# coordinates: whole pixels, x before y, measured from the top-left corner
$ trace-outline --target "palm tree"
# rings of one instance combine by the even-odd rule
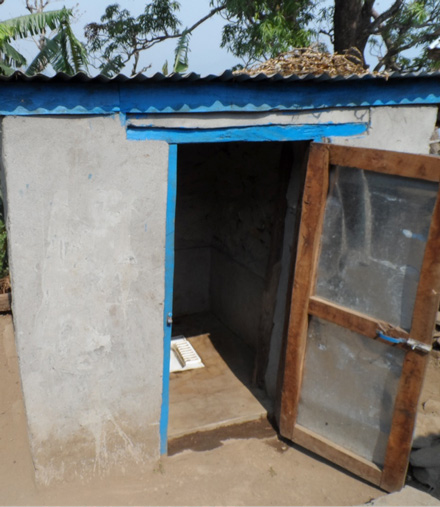
[[[50,64],[56,72],[62,72],[72,75],[82,71],[87,72],[88,60],[84,45],[75,37],[70,24],[70,19],[72,15],[72,10],[64,8],[63,9],[45,12],[37,12],[0,22],[0,75],[10,75],[15,71],[24,67],[26,75],[32,75],[43,72]],[[11,44],[14,40],[18,40],[40,34],[40,51],[28,67],[26,58]],[[45,37],[48,29],[55,34],[51,38]]]

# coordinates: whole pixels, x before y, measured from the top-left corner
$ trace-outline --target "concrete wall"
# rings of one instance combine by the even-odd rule
[[[233,113],[215,113],[193,114],[189,113],[181,114],[150,114],[143,118],[128,118],[128,124],[139,127],[141,126],[167,128],[217,128],[265,125],[303,125],[361,123],[370,122],[370,108],[362,108],[304,111],[284,111],[280,112],[250,113],[237,112]]]
[[[253,348],[257,347],[259,326],[270,250],[280,170],[281,143],[252,144],[225,144],[217,157],[216,200],[214,216],[213,250],[211,276],[211,309],[214,314]]]
[[[173,312],[176,316],[210,310],[226,325],[249,344],[255,347],[257,343],[259,321],[272,235],[273,216],[277,197],[281,144],[232,143],[212,145],[188,145],[179,147],[178,164],[178,184],[176,212],[174,306]]]
[[[7,219],[12,282],[14,291],[13,308],[15,330],[31,445],[38,480],[44,483],[77,475],[85,477],[91,470],[102,471],[116,464],[121,467],[130,462],[141,464],[159,455],[159,425],[162,388],[165,233],[168,151],[166,142],[128,142],[118,117],[70,118],[42,118],[8,117],[2,120],[2,161],[6,185]]]
[[[367,133],[363,135],[349,138],[334,138],[330,141],[337,144],[367,148],[372,148],[419,154],[429,154],[430,139],[434,131],[438,107],[434,106],[412,106],[376,107],[370,109],[370,124]]]
[[[211,246],[213,230],[213,202],[215,195],[215,166],[210,162],[209,150],[202,146],[181,145],[178,149],[178,165],[175,234],[175,260],[173,306],[173,313],[175,317],[208,311],[210,307],[210,294]]]

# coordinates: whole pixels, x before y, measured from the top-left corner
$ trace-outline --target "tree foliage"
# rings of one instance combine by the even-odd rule
[[[356,47],[361,53],[365,62],[368,50],[379,60],[374,70],[410,70],[429,69],[434,64],[428,57],[428,44],[440,36],[440,0],[394,0],[388,3],[388,7],[380,10],[380,2],[375,0],[335,0],[330,7],[322,0],[211,0],[215,6],[223,5],[226,9],[221,13],[228,21],[223,31],[222,45],[235,55],[244,59],[248,64],[258,60],[263,60],[296,47],[306,47],[312,42],[320,42],[318,37],[320,30],[330,36],[335,52],[341,53]],[[319,26],[318,19],[323,19],[327,25]]]
[[[313,4],[312,0],[210,0],[206,13],[191,25],[182,30],[180,21],[177,16],[180,6],[179,2],[172,0],[154,0],[147,3],[143,13],[135,17],[126,9],[122,9],[118,4],[108,5],[100,23],[87,24],[85,33],[90,51],[98,57],[100,72],[111,75],[121,71],[128,63],[132,62],[131,75],[138,73],[139,55],[144,51],[165,40],[174,38],[179,39],[173,70],[177,71],[186,68],[188,64],[188,38],[196,28],[216,14],[221,13],[226,22],[223,32],[221,44],[236,56],[248,62],[266,59],[292,47],[309,45],[311,38],[311,32],[308,25],[312,15],[310,9]]]
[[[73,74],[87,69],[87,54],[83,45],[75,36],[70,25],[71,9],[64,9],[45,12],[36,12],[0,22],[0,73],[4,75],[10,75],[16,70],[27,66],[26,58],[13,45],[15,41],[39,35],[41,44],[39,53],[25,70],[26,74],[31,75],[44,70],[50,65],[58,72]],[[48,30],[55,33],[50,37],[45,36]]]
[[[419,0],[417,1],[405,2],[400,5],[395,15],[386,20],[382,21],[381,25],[377,30],[382,40],[383,53],[380,57],[377,69],[383,68],[397,70],[418,70],[432,67],[433,62],[429,60],[427,52],[429,44],[440,36],[440,2],[431,0]],[[417,48],[419,56],[405,56],[404,51]],[[376,43],[375,38],[370,41]]]
[[[149,66],[139,69],[139,59],[142,52],[168,39],[178,40],[172,72],[183,72],[188,68],[189,37],[197,27],[216,14],[220,14],[225,20],[221,45],[247,65],[270,58],[297,47],[306,47],[313,43],[323,44],[319,34],[329,35],[335,51],[341,53],[356,47],[361,53],[365,61],[369,50],[379,59],[375,70],[404,70],[425,69],[431,66],[427,50],[429,43],[440,37],[440,0],[390,0],[387,8],[380,9],[380,0],[336,0],[330,5],[322,0],[206,0],[207,11],[189,27],[182,29],[178,14],[180,3],[176,0],[146,0],[145,10],[135,17],[117,4],[109,5],[99,23],[92,23],[85,27],[89,50],[98,58],[100,72],[109,75],[121,72],[127,64],[131,64],[131,74],[146,70]],[[408,50],[412,50],[418,56],[408,56]],[[163,69],[168,71],[168,63]]]
[[[258,60],[263,60],[296,47],[306,47],[312,42],[319,42],[318,35],[320,31],[330,36],[335,52],[341,53],[356,47],[361,53],[365,62],[368,50],[377,58],[378,62],[374,70],[418,70],[431,68],[435,63],[429,58],[428,49],[429,43],[440,37],[440,0],[394,0],[388,3],[388,7],[380,9],[380,2],[375,0],[334,0],[331,6],[320,0],[212,0],[213,5],[226,7],[222,14],[228,21],[223,31],[222,46],[249,63]],[[323,19],[327,25],[319,26],[318,19]]]
[[[305,47],[310,45],[313,32],[310,27],[314,2],[308,0],[212,0],[211,5],[222,8],[222,15],[227,22],[223,29],[221,46],[226,48],[234,55],[244,60],[246,65],[270,58],[296,47]]]
[[[137,73],[140,53],[152,47],[158,43],[168,38],[177,36],[180,23],[175,13],[179,10],[179,2],[171,0],[156,0],[146,5],[143,13],[136,17],[132,16],[127,9],[123,9],[117,4],[108,5],[101,19],[101,23],[91,23],[86,26],[85,31],[89,49],[94,53],[99,55],[101,74],[110,75],[120,72],[129,61],[133,59],[132,75]]]
[[[122,9],[119,4],[108,5],[99,23],[90,23],[85,28],[85,34],[90,52],[98,57],[100,72],[105,75],[113,75],[119,72],[130,62],[132,63],[131,75],[144,71],[150,67],[138,69],[140,53],[166,40],[173,39],[179,39],[173,69],[187,67],[188,47],[188,41],[191,34],[198,26],[222,10],[222,7],[213,8],[191,26],[180,30],[181,23],[177,16],[181,4],[175,0],[153,0],[147,3],[142,14],[133,17],[127,9]]]

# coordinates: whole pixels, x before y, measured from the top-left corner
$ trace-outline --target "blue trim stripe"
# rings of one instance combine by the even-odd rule
[[[166,233],[165,256],[165,293],[164,316],[164,330],[163,377],[162,400],[160,424],[160,450],[161,454],[167,454],[167,438],[169,411],[169,388],[170,366],[170,346],[172,330],[172,326],[167,323],[167,317],[170,312],[172,315],[173,295],[174,261],[174,235],[177,180],[177,146],[172,144],[169,147],[168,176],[167,207],[166,214]]]
[[[310,140],[320,141],[324,138],[336,136],[347,136],[360,135],[366,132],[368,128],[368,123],[347,123],[345,124],[315,124],[282,126],[278,125],[208,129],[177,129],[155,128],[142,128],[131,126],[127,126],[127,139],[132,140],[158,140],[165,141],[171,144],[202,143],[244,141],[248,142]]]
[[[61,84],[16,82],[0,84],[0,115],[64,115],[68,114],[81,115],[95,114],[106,115],[120,112],[120,102],[119,91],[117,87],[100,85],[92,86],[65,83]]]
[[[388,106],[400,104],[431,104],[440,103],[439,79],[415,79],[413,80],[384,80],[321,82],[314,81],[285,83],[246,83],[187,83],[183,82],[173,83],[152,83],[147,87],[128,85],[121,87],[121,110],[130,113],[179,113],[236,112],[254,112],[292,110],[306,110],[348,107]]]
[[[250,112],[316,110],[335,108],[414,104],[440,104],[440,77],[414,78],[409,79],[371,80],[325,82],[305,81],[264,83],[250,82],[235,83],[201,82],[190,83],[186,82],[107,83],[103,84],[94,83],[54,82],[41,83],[35,82],[0,82],[0,115],[112,114],[116,112],[129,113],[164,113],[189,112],[193,113],[220,112]]]

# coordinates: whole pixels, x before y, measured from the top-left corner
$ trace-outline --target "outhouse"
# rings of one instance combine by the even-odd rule
[[[166,453],[169,438],[269,414],[282,435],[391,492],[403,486],[416,410],[438,305],[440,244],[439,157],[429,154],[430,140],[437,126],[440,97],[440,74],[393,74],[389,76],[246,76],[226,72],[218,76],[179,75],[146,77],[26,76],[19,74],[0,78],[1,151],[3,194],[7,224],[14,324],[31,448],[38,481],[46,483],[136,463],[140,466]],[[177,336],[192,343],[204,367],[170,374],[171,339]]]

